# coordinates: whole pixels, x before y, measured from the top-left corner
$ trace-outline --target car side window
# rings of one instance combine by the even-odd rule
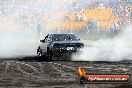
[[[48,40],[46,41],[51,42],[52,40],[52,35],[49,35],[48,38]]]
[[[48,37],[50,35],[47,35],[44,40],[46,43],[48,39]]]

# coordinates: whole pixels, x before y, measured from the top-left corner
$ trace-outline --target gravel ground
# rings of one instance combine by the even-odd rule
[[[77,80],[76,79],[76,70],[78,66],[87,66],[89,70],[89,73],[129,73],[131,76],[132,72],[132,61],[111,62],[77,62],[59,61],[55,61],[51,62],[31,60],[28,59],[32,59],[32,57],[29,57],[25,58],[20,58],[24,60],[18,60],[10,58],[11,59],[6,59],[6,60],[2,58],[0,62],[0,88],[34,88],[32,87],[39,88],[132,88],[132,82],[129,83],[131,84],[88,84],[82,85],[78,84]],[[26,60],[27,58],[28,60]]]

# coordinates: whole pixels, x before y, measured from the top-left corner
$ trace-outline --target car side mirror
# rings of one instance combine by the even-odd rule
[[[40,40],[40,42],[44,43],[46,41],[44,40]]]

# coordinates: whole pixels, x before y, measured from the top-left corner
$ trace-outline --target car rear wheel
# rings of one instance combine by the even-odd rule
[[[42,52],[39,48],[37,51],[37,55],[38,57],[42,57]]]
[[[47,48],[47,56],[46,54],[47,58],[47,61],[53,61],[53,59],[52,50],[51,52],[49,48]]]

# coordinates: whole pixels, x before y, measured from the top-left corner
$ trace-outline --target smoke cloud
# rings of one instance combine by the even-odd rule
[[[58,21],[60,15],[57,15],[57,13],[61,11],[66,7],[64,7],[65,2],[62,0],[8,0],[4,1],[0,1],[0,3],[2,6],[0,8],[0,58],[17,57],[31,56],[35,56],[36,55],[36,51],[39,45],[38,41],[43,38],[47,34],[45,33],[50,32],[49,24],[53,23],[57,21]],[[37,28],[36,28],[38,24],[40,24],[42,28],[41,30],[41,34],[39,35],[37,35]]]
[[[127,26],[122,32],[115,37],[111,39],[101,39],[97,41],[90,46],[86,47],[81,51],[83,52],[80,52],[74,55],[73,56],[72,60],[75,61],[115,61],[128,60],[132,60],[132,29],[131,31],[132,27],[132,26]]]
[[[11,31],[7,30],[5,31],[0,31],[0,57],[2,58],[17,57],[31,56],[35,56],[36,54],[36,50],[38,45],[37,44],[34,40],[34,34],[30,32],[24,31],[19,31],[21,30],[17,31]]]

